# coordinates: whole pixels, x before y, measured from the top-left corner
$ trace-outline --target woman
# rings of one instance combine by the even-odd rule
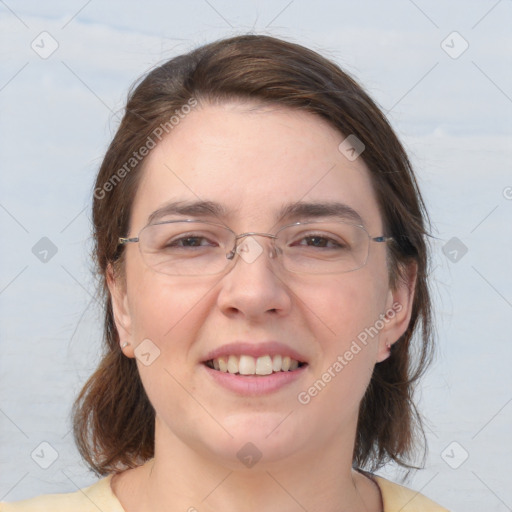
[[[95,185],[93,210],[96,258],[105,298],[105,356],[74,404],[75,439],[84,459],[103,480],[74,494],[47,496],[0,506],[0,511],[67,510],[152,511],[168,510],[435,511],[445,510],[423,496],[370,473],[390,461],[412,468],[422,424],[412,401],[412,388],[431,357],[431,310],[427,282],[426,213],[407,156],[384,116],[359,85],[331,62],[301,46],[265,36],[248,35],[215,42],[169,61],[150,73],[131,94],[124,117],[104,160]]]

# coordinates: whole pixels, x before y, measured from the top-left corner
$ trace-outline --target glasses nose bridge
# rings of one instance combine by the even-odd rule
[[[270,233],[254,232],[247,232],[241,234],[235,235],[234,240],[234,244],[232,249],[227,255],[227,259],[231,260],[237,252],[239,239],[241,240],[247,237],[259,236],[269,238],[273,240],[277,240],[278,236]]]
[[[237,241],[242,238],[249,236],[260,236],[269,238],[273,239],[277,239],[278,237],[277,235],[269,234],[271,233],[251,232],[246,232],[248,233],[244,233],[237,235],[236,234],[235,240]]]

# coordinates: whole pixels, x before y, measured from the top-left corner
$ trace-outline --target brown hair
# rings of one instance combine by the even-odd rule
[[[125,357],[120,349],[107,282],[107,268],[111,265],[122,275],[123,248],[118,245],[118,237],[128,235],[131,208],[137,189],[142,163],[131,157],[165,128],[166,133],[172,129],[171,117],[178,115],[191,100],[207,103],[244,99],[311,112],[325,119],[343,135],[354,135],[366,145],[362,157],[369,169],[387,234],[396,240],[388,248],[390,280],[392,286],[405,277],[408,263],[415,262],[417,266],[417,279],[411,320],[407,330],[393,347],[390,358],[375,366],[371,381],[361,404],[353,460],[355,466],[373,470],[391,460],[410,468],[418,445],[418,434],[424,438],[421,419],[412,400],[413,386],[426,368],[432,357],[431,306],[427,280],[428,255],[425,240],[428,217],[408,157],[382,112],[357,83],[336,65],[313,51],[293,43],[262,35],[244,35],[214,42],[172,59],[153,70],[130,92],[124,117],[107,151],[97,177],[93,206],[95,257],[100,284],[99,289],[105,308],[104,340],[105,352],[98,368],[86,383],[76,401],[73,410],[75,441],[84,459],[96,473],[103,475],[139,465],[154,455],[154,429],[155,413],[142,386],[135,360]]]

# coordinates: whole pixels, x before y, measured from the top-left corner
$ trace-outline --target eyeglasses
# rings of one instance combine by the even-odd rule
[[[201,276],[221,274],[236,260],[236,253],[247,263],[253,263],[265,250],[255,237],[266,237],[270,239],[268,256],[273,259],[279,256],[283,268],[293,273],[308,274],[336,274],[354,271],[364,266],[368,258],[370,242],[384,243],[393,239],[385,236],[371,237],[363,226],[340,221],[329,221],[297,222],[280,228],[275,234],[252,232],[237,235],[230,229],[223,225],[205,221],[189,220],[173,220],[146,225],[136,238],[119,238],[119,244],[138,243],[143,260],[147,266],[159,273],[175,276]]]

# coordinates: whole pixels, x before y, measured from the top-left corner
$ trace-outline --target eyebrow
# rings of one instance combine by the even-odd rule
[[[320,218],[324,217],[337,218],[341,220],[348,220],[363,225],[363,220],[359,213],[349,206],[343,203],[330,201],[322,202],[306,202],[300,201],[283,205],[276,215],[276,221],[295,221],[299,219],[310,218]],[[215,217],[220,220],[227,218],[230,213],[224,206],[217,202],[200,200],[198,201],[172,201],[164,205],[151,213],[148,217],[147,224],[155,223],[167,216],[174,215],[194,217]]]
[[[227,211],[221,204],[210,201],[173,201],[168,203],[167,203],[150,214],[147,221],[147,224],[155,223],[166,216],[173,215],[189,216],[193,217],[200,216],[215,217],[222,218],[228,215]]]

